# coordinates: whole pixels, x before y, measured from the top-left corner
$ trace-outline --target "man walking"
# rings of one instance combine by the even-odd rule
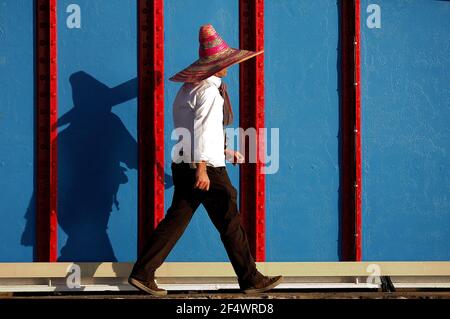
[[[182,150],[174,156],[171,168],[175,187],[172,203],[165,217],[153,232],[136,262],[129,278],[129,283],[139,289],[154,295],[166,295],[166,291],[157,287],[154,278],[155,271],[164,261],[186,228],[199,205],[203,204],[211,220],[219,232],[228,256],[236,273],[241,290],[245,293],[255,293],[267,291],[278,285],[282,280],[282,276],[272,277],[263,276],[257,269],[250,251],[246,234],[241,224],[237,204],[237,192],[231,183],[226,170],[225,159],[230,160],[234,165],[243,161],[243,156],[238,152],[224,148],[224,133],[223,126],[231,124],[233,115],[226,87],[222,80],[227,73],[227,68],[262,53],[230,48],[210,24],[200,27],[199,38],[200,45],[199,52],[200,58],[195,62],[174,76],[170,80],[184,83],[176,96],[173,106],[174,127],[188,130],[192,138],[181,140]]]

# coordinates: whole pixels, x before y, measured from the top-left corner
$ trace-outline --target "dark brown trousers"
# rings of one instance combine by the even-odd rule
[[[237,204],[237,192],[231,183],[225,167],[207,167],[207,173],[210,180],[210,188],[207,192],[193,188],[195,181],[195,169],[191,169],[188,164],[183,163],[179,164],[172,163],[173,182],[175,187],[171,206],[168,210],[166,216],[158,225],[145,245],[134,266],[131,276],[141,280],[150,280],[154,278],[155,271],[165,260],[174,246],[185,230],[199,205],[203,204],[211,220],[219,232],[228,256],[237,275],[240,284],[252,282],[257,274],[256,266],[250,251],[246,234],[241,225]]]

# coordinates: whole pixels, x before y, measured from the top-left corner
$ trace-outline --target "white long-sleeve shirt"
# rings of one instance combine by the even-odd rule
[[[190,133],[191,141],[187,138],[180,138],[179,145],[181,145],[183,150],[183,155],[179,155],[177,151],[173,156],[173,161],[177,162],[196,163],[204,160],[209,166],[220,167],[225,166],[224,143],[223,116],[223,107],[224,101],[219,91],[221,83],[221,78],[212,76],[198,83],[185,83],[180,89],[173,104],[173,120],[175,129],[184,128]]]

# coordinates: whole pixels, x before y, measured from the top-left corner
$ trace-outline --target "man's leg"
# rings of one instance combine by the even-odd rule
[[[137,279],[145,281],[154,279],[154,273],[161,265],[167,257],[174,246],[185,230],[201,201],[199,191],[192,188],[193,181],[195,174],[188,168],[178,166],[174,169],[172,165],[172,172],[175,188],[172,203],[164,219],[158,225],[148,240],[142,252],[135,263],[131,276]]]
[[[237,192],[231,183],[225,168],[214,168],[208,167],[208,174],[210,181],[210,189],[205,195],[202,202],[206,209],[210,218],[220,234],[223,243],[240,283],[246,283],[254,281],[260,275],[256,268],[255,262],[251,254],[247,238],[245,231],[241,225],[237,204]]]

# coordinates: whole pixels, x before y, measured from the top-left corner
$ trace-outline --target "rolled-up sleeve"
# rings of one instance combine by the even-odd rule
[[[219,93],[217,88],[213,87],[209,87],[199,93],[194,111],[194,161],[197,162],[203,161],[210,163],[217,159],[218,154],[223,153],[223,143],[224,139],[223,134],[223,127],[222,123],[223,119],[223,100]]]

